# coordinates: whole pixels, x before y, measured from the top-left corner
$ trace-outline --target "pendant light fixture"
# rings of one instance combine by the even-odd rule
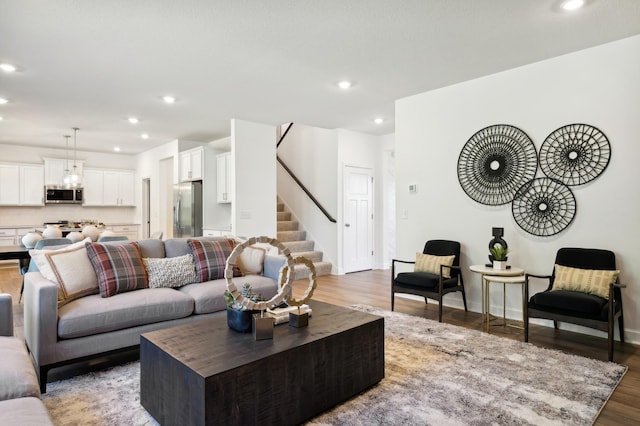
[[[69,147],[69,141],[70,135],[64,135],[65,140],[65,168],[63,178],[61,183],[63,187],[68,188],[66,189],[71,188],[71,175],[69,167],[69,155],[68,151]]]
[[[70,183],[72,188],[80,187],[82,182],[82,178],[78,172],[76,163],[77,151],[77,132],[80,128],[74,127],[74,157],[73,170],[70,176]]]

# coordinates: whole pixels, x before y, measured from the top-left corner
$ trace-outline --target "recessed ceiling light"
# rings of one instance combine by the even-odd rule
[[[170,104],[175,103],[176,99],[175,97],[168,95],[166,95],[162,97],[162,100],[166,103]]]
[[[114,147],[114,151],[116,152],[120,152],[121,151],[120,147],[116,147],[118,146]]]
[[[352,85],[353,84],[349,81],[348,81],[344,80],[346,81],[341,81],[338,83],[338,87],[344,90],[349,89]]]
[[[4,119],[1,115],[0,117],[0,121],[2,121]]]
[[[148,139],[149,137],[150,136],[146,133],[142,133],[144,134],[141,134],[141,138],[144,139]]]
[[[129,117],[128,120],[131,124],[137,124],[139,121],[139,119],[135,117]]]
[[[16,70],[16,67],[13,65],[7,63],[4,63],[0,64],[0,69],[3,71],[8,73],[17,71]]]
[[[4,98],[0,98],[0,104],[7,104],[9,102],[8,99]]]
[[[569,11],[577,10],[578,9],[585,5],[585,0],[565,0],[562,4],[561,6],[564,10]]]
[[[375,119],[374,122],[376,124],[382,124],[384,120],[381,118],[379,117]]]

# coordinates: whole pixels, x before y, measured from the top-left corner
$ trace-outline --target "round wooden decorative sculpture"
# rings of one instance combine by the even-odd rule
[[[227,259],[225,271],[225,278],[227,286],[227,290],[232,294],[237,303],[241,304],[248,310],[259,310],[263,311],[274,306],[278,305],[284,300],[286,296],[292,292],[290,281],[295,262],[291,255],[290,250],[277,240],[266,236],[253,237],[236,246]],[[278,285],[278,291],[276,295],[267,301],[256,302],[244,297],[238,289],[233,281],[233,271],[237,264],[238,258],[244,249],[257,243],[267,243],[279,249],[286,259],[286,263],[281,270]],[[281,273],[284,268],[288,268],[286,274]]]
[[[536,150],[534,144],[525,132],[513,126],[500,124],[487,127],[476,132],[465,144],[459,156],[457,169],[460,185],[470,198],[485,205],[503,205],[512,201],[517,190],[526,182],[534,178],[538,164]]]
[[[556,180],[548,178],[537,178],[526,183],[519,189],[512,203],[512,214],[517,224],[525,231],[533,235],[547,237],[557,234],[567,228],[574,218],[577,210],[575,198],[570,188]]]
[[[285,302],[290,306],[297,306],[299,307],[307,303],[311,298],[316,287],[316,272],[315,267],[312,261],[304,257],[300,256],[295,258],[294,260],[296,264],[302,264],[306,265],[309,269],[309,273],[308,277],[309,281],[309,285],[302,298],[300,299],[294,298],[291,293],[285,297]],[[281,275],[281,279],[284,274],[289,275],[289,267],[285,264],[280,271]]]
[[[555,179],[569,186],[574,186],[584,184],[598,177],[606,168],[609,163],[611,154],[611,148],[607,137],[596,127],[585,124],[571,124],[559,128],[547,136],[540,149],[540,165],[543,172],[547,177]]]

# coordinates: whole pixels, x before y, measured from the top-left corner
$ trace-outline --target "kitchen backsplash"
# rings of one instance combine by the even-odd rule
[[[0,207],[0,226],[30,226],[41,225],[47,222],[56,222],[62,220],[67,221],[80,222],[84,220],[91,220],[107,224],[116,223],[140,223],[136,218],[136,208],[130,207],[83,207],[79,205],[53,205],[55,206],[33,207]]]

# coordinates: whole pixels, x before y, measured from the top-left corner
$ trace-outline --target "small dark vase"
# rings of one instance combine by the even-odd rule
[[[235,331],[243,333],[248,333],[252,331],[252,315],[253,311],[249,310],[245,310],[243,311],[234,309],[227,307],[227,321],[229,328]]]

